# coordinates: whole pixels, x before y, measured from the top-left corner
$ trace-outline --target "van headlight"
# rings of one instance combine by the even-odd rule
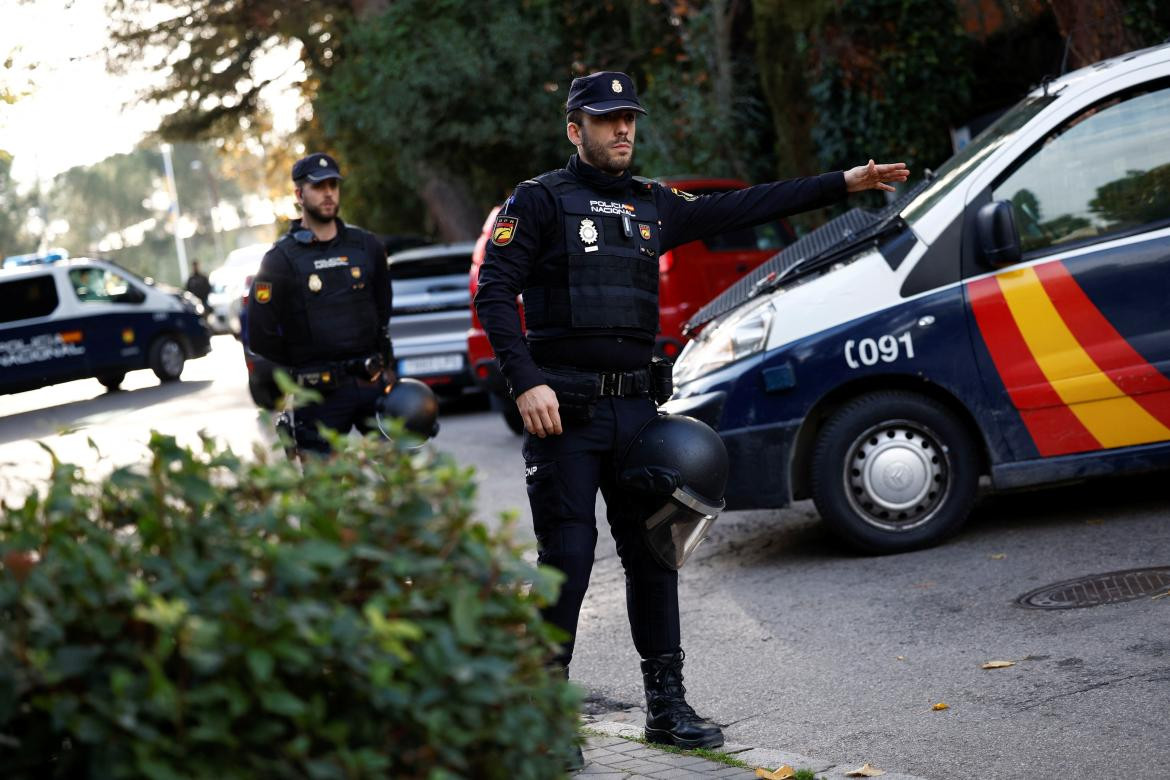
[[[674,370],[674,382],[679,385],[723,367],[730,363],[760,352],[766,346],[771,324],[775,314],[775,308],[770,300],[752,307],[745,307],[742,311],[733,314],[715,327],[707,329],[700,337],[688,343],[677,360]]]

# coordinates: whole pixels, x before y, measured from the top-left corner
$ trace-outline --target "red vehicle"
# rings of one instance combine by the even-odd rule
[[[655,347],[655,354],[668,358],[676,357],[686,342],[681,330],[693,313],[741,277],[796,240],[788,223],[782,220],[728,232],[680,246],[663,253],[659,259],[659,280],[660,330]],[[493,406],[503,413],[511,429],[519,435],[524,429],[518,412],[508,396],[506,384],[472,305],[472,325],[468,333],[468,355],[477,381],[489,393]],[[705,178],[694,176],[678,176],[660,180],[663,184],[694,194],[704,194],[742,188],[748,185],[736,179]],[[495,207],[486,218],[473,252],[469,286],[473,301],[490,233],[500,207]]]

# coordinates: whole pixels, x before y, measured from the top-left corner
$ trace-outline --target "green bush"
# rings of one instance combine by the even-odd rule
[[[0,509],[0,770],[5,778],[395,778],[548,778],[563,775],[563,759],[576,738],[578,693],[544,667],[552,649],[552,629],[540,621],[538,609],[557,589],[556,575],[524,562],[507,523],[497,532],[473,521],[471,475],[445,460],[372,440],[349,443],[340,458],[309,460],[301,472],[281,457],[260,453],[246,461],[206,440],[194,451],[156,433],[148,463],[90,482],[72,465],[56,462],[48,492]]]

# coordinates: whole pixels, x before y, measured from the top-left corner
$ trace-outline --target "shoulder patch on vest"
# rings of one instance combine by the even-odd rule
[[[255,301],[259,304],[266,304],[271,300],[272,288],[271,283],[263,282],[257,282],[255,285]]]
[[[491,240],[494,245],[502,247],[507,245],[513,240],[519,221],[518,217],[503,215],[499,215],[496,219],[495,223],[493,227]]]

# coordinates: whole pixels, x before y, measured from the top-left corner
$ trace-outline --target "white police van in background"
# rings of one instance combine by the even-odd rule
[[[866,552],[892,552],[934,544],[965,522],[981,475],[997,490],[1170,467],[1170,46],[1163,45],[1085,67],[1036,89],[922,183],[883,211],[852,210],[806,236],[713,300],[689,324],[704,329],[683,351],[675,367],[676,393],[665,409],[698,417],[720,431],[733,461],[727,508],[770,508],[811,496],[824,520],[844,541]]]
[[[188,293],[164,290],[109,262],[85,258],[65,259],[47,258],[47,262],[29,262],[0,270],[0,394],[22,392],[58,383],[95,376],[106,388],[117,389],[127,371],[150,367],[163,382],[179,380],[186,359],[201,357],[210,351],[210,334],[201,316],[201,305]]]

